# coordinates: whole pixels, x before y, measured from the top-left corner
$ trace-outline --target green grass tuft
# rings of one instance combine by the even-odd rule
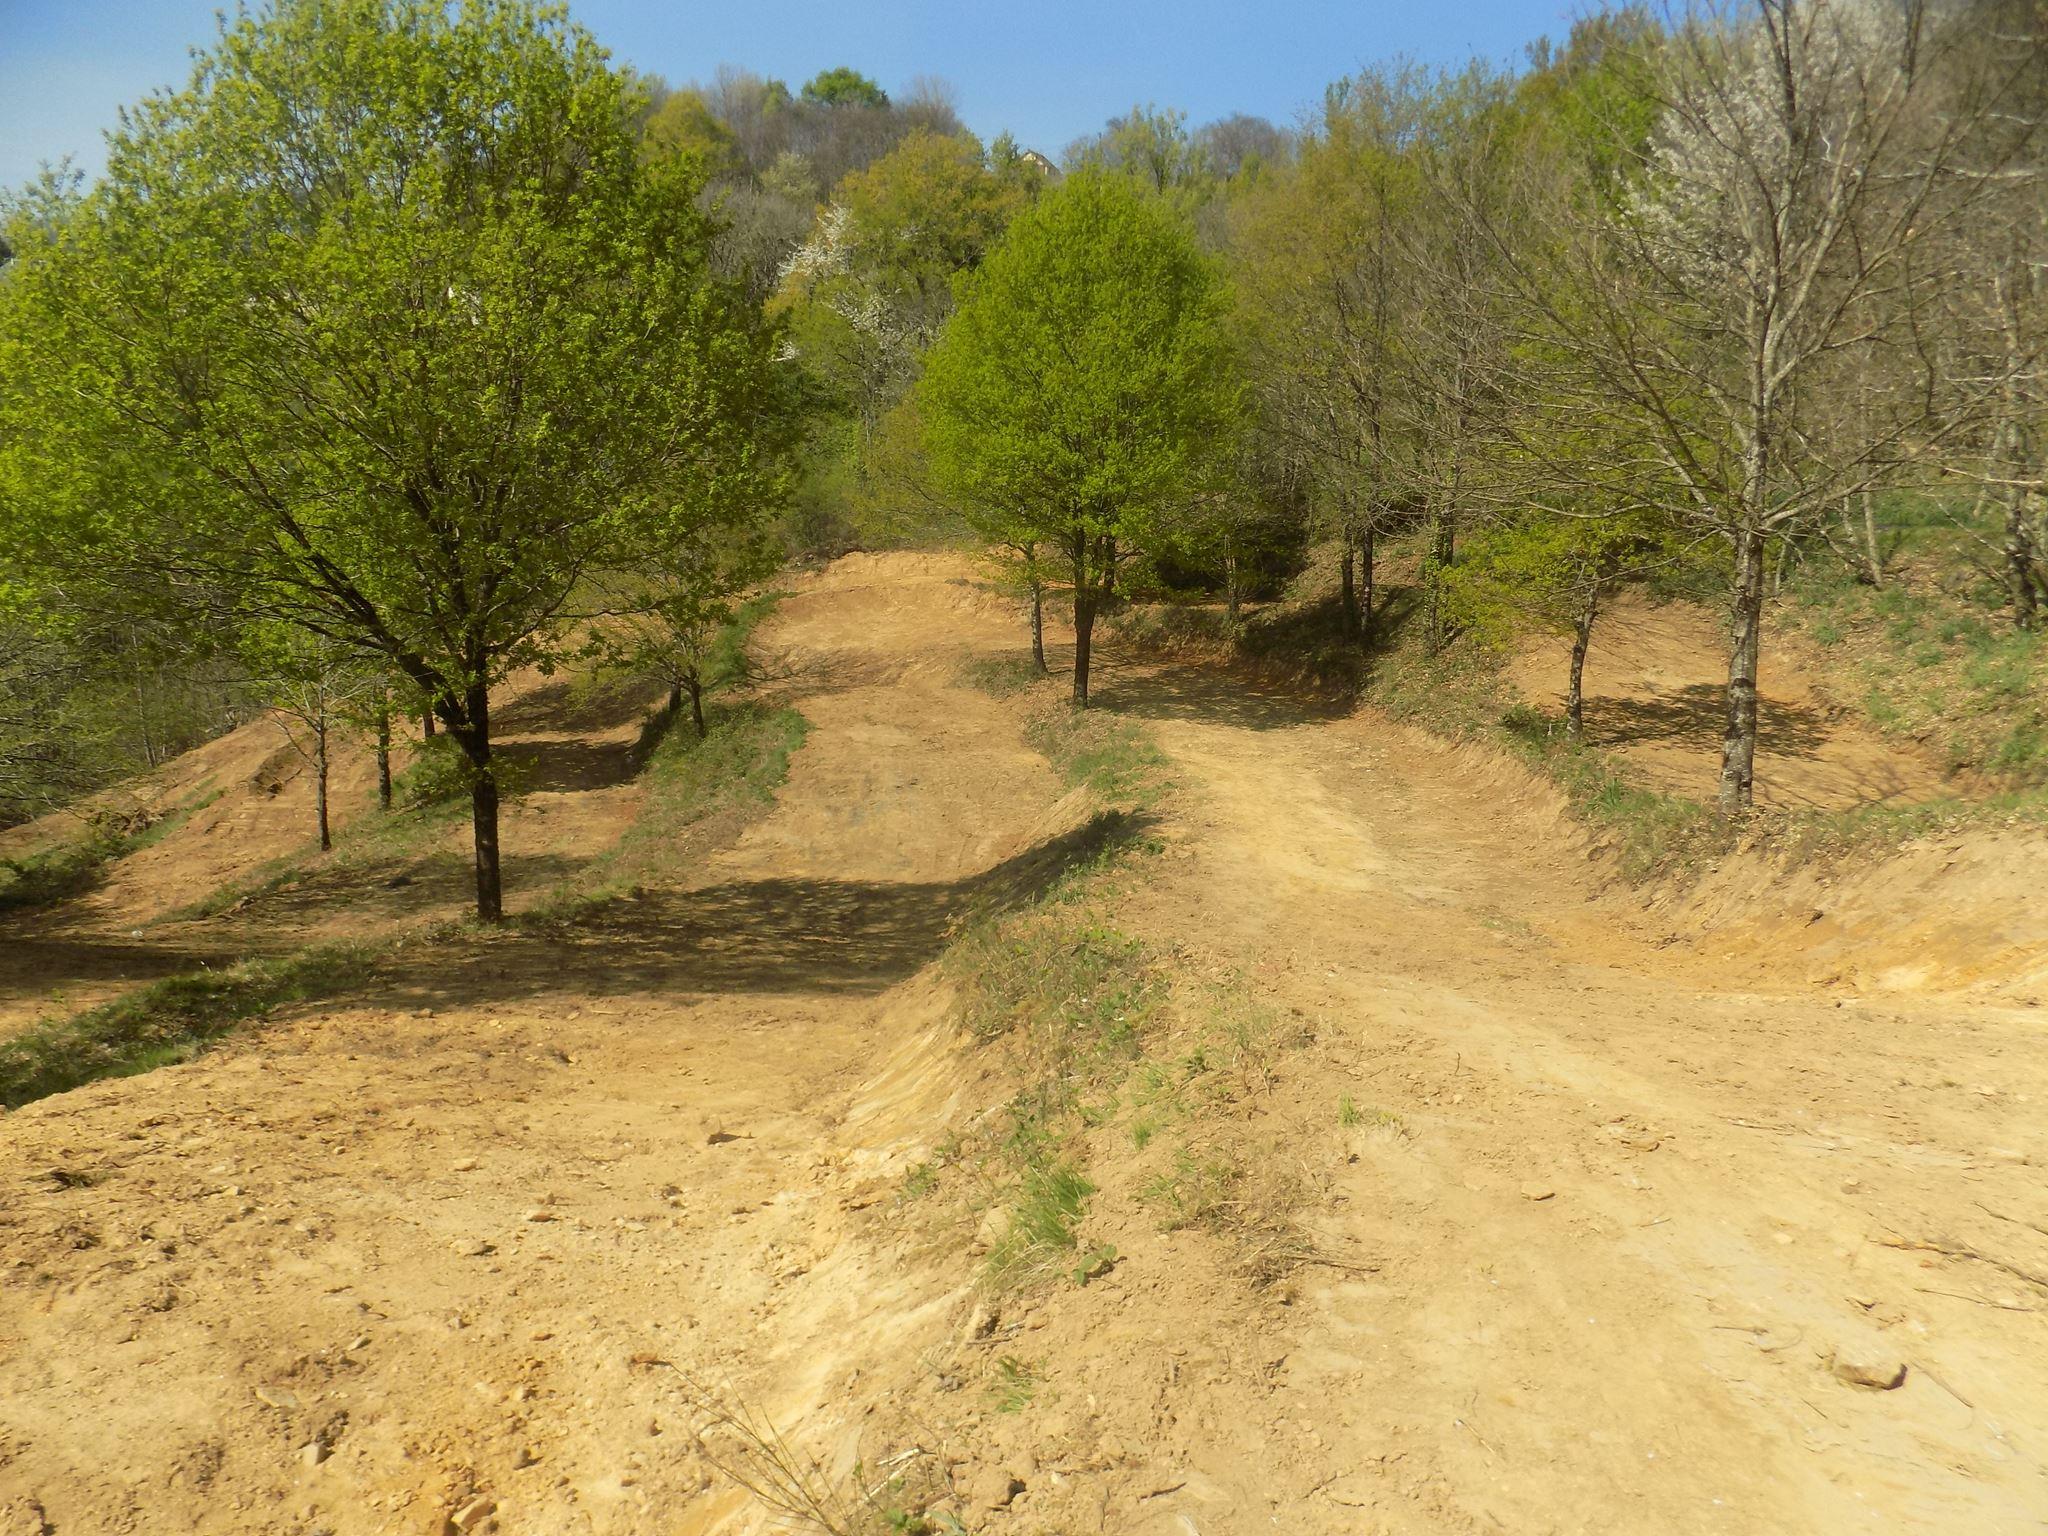
[[[374,952],[358,945],[314,947],[283,958],[245,961],[220,970],[202,970],[162,979],[119,999],[58,1022],[40,1025],[0,1043],[0,1104],[11,1108],[103,1078],[131,1075],[192,1058],[222,1036],[285,1005],[333,996],[360,984],[370,971]]]

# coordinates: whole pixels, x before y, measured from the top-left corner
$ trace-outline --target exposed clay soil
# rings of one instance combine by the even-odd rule
[[[190,1064],[53,1097],[0,1120],[0,1533],[743,1532],[767,1518],[695,1454],[687,1381],[735,1392],[837,1466],[891,1455],[951,1478],[970,1531],[1151,1536],[1467,1532],[2038,1532],[2048,1520],[2048,1153],[2039,919],[1997,895],[2048,870],[2038,844],[1996,868],[1921,848],[1888,908],[1877,876],[1820,919],[1719,887],[1720,928],[1611,888],[1543,787],[1498,761],[1189,668],[1106,664],[1098,701],[1149,724],[1176,776],[1115,916],[1187,973],[1243,976],[1257,1003],[1299,1023],[1300,1040],[1228,1132],[1298,1182],[1315,1262],[1261,1285],[1226,1234],[1163,1230],[1105,1144],[1088,1228],[1122,1255],[1097,1282],[989,1302],[977,1293],[971,1229],[899,1200],[906,1172],[995,1101],[986,1057],[959,1038],[934,960],[971,899],[1028,896],[1056,873],[1091,811],[1023,741],[1024,708],[962,684],[963,662],[1018,651],[1018,618],[942,558],[853,556],[801,584],[770,632],[811,731],[772,810],[679,851],[674,877],[588,927],[410,948],[346,1005],[304,1008]],[[597,856],[633,788],[608,772],[552,792],[563,861]],[[631,720],[552,725],[567,700],[537,699],[532,727],[569,743],[630,738]],[[1027,1363],[1040,1385],[1023,1412],[1000,1412],[985,1388],[998,1358]],[[237,943],[250,911],[221,924],[139,925],[167,948]],[[1890,1391],[1842,1380],[1836,1366],[1906,1371]],[[1943,910],[2008,914],[1944,936]],[[68,959],[54,951],[26,984],[46,993]]]
[[[1659,603],[1632,591],[1616,601],[1596,625],[1583,680],[1588,743],[1618,752],[1647,783],[1664,790],[1711,801],[1716,788],[1726,680],[1727,626],[1716,613],[1687,602]],[[1760,726],[1755,785],[1758,804],[1829,809],[1927,799],[1956,791],[1931,753],[1884,738],[1860,724],[1813,685],[1797,640],[1768,630],[1759,672]],[[1548,707],[1561,709],[1569,671],[1569,637],[1547,636],[1532,640],[1510,666],[1510,677],[1525,695]]]

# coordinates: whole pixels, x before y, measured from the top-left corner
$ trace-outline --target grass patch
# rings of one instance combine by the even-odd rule
[[[1005,1355],[997,1360],[990,1388],[990,1405],[998,1413],[1019,1413],[1030,1405],[1039,1387],[1038,1373],[1027,1363],[1012,1355]]]
[[[1818,557],[1801,565],[1775,615],[1826,651],[1834,694],[1858,706],[1879,732],[1939,750],[1951,770],[1983,774],[2009,790],[2048,788],[2048,630],[2022,631],[2015,628],[1996,561],[2003,534],[2001,510],[1973,499],[1900,493],[1881,498],[1881,520],[1890,561],[1883,588],[1860,582],[1838,561]]]
[[[1168,761],[1139,724],[1100,709],[1076,709],[1063,702],[1053,702],[1028,722],[1024,732],[1027,742],[1047,758],[1070,786],[1088,788],[1107,805],[1128,811],[1154,806],[1168,787]]]
[[[1004,1233],[988,1254],[988,1278],[998,1287],[1012,1287],[1046,1277],[1062,1269],[1064,1260],[1078,1249],[1078,1226],[1095,1186],[1069,1161],[1049,1158],[1026,1165],[1020,1185],[1008,1206]]]
[[[126,1076],[191,1059],[220,1037],[285,1005],[334,996],[359,984],[368,975],[374,952],[360,945],[314,947],[283,958],[251,960],[218,970],[201,970],[159,980],[129,995],[58,1022],[37,1026],[0,1044],[0,1104],[11,1108],[103,1078]]]
[[[0,913],[49,905],[84,893],[98,885],[108,864],[159,842],[219,797],[216,790],[162,815],[99,812],[86,822],[84,836],[18,860],[0,859]]]
[[[984,1266],[986,1283],[997,1290],[1059,1282],[1085,1286],[1114,1268],[1118,1250],[1085,1235],[1097,1159],[1168,1159],[1168,1170],[1145,1188],[1167,1211],[1167,1226],[1198,1223],[1271,1256],[1300,1250],[1290,1225],[1296,1191],[1279,1170],[1245,1178],[1232,1152],[1243,1105],[1272,1085],[1278,1056],[1308,1038],[1304,1028],[1256,998],[1244,982],[1178,979],[1166,958],[1110,922],[1107,911],[1139,873],[1121,852],[1070,872],[1033,906],[984,916],[966,927],[949,949],[944,964],[959,986],[961,1021],[986,1045],[1003,1053],[1018,1083],[1002,1113],[983,1123],[965,1147],[953,1147],[943,1166],[965,1170],[982,1191],[981,1202],[1003,1213]]]
[[[961,676],[964,683],[996,698],[1008,698],[1027,692],[1049,676],[1030,656],[1003,655],[974,658],[963,667]]]

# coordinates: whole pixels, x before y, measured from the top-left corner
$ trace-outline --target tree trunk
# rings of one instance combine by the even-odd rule
[[[1456,530],[1455,517],[1449,507],[1439,509],[1432,526],[1429,554],[1425,566],[1425,634],[1430,653],[1439,652],[1450,640],[1450,621],[1443,599],[1443,580],[1454,559]]]
[[[1361,614],[1360,643],[1370,642],[1375,619],[1375,528],[1368,522],[1360,538]]]
[[[436,717],[433,709],[430,705],[424,712],[422,718],[422,734],[424,739],[432,739],[436,734]]]
[[[380,704],[377,716],[376,759],[380,808],[387,813],[392,809],[393,789],[391,765],[391,717],[388,703]]]
[[[1034,579],[1031,584],[1032,600],[1031,634],[1034,663],[1042,674],[1049,671],[1045,656],[1043,619],[1044,589],[1042,584]]]
[[[693,723],[698,740],[704,740],[707,734],[707,728],[702,706],[702,683],[697,677],[684,680]]]
[[[1863,533],[1870,583],[1874,588],[1880,589],[1884,586],[1883,557],[1874,514],[1874,495],[1866,490],[1860,494]]]
[[[494,923],[503,918],[499,838],[499,794],[492,761],[488,689],[480,684],[469,687],[465,698],[466,732],[458,741],[469,760],[472,774],[472,807],[476,904],[478,920]]]
[[[1577,620],[1570,664],[1570,672],[1566,702],[1567,736],[1575,743],[1583,741],[1583,673],[1597,612],[1599,589],[1597,583],[1589,588]]]
[[[1088,695],[1092,632],[1095,619],[1096,595],[1083,584],[1077,583],[1074,594],[1075,653],[1072,696],[1075,707],[1085,709],[1088,705]]]
[[[2013,487],[2008,507],[2004,549],[2008,589],[2012,602],[2015,626],[2022,630],[2032,630],[2037,620],[2039,607],[2032,530],[2026,516],[2028,498],[2023,488]]]
[[[1354,570],[1354,547],[1348,528],[1343,535],[1343,546],[1340,568],[1340,608],[1343,639],[1351,640],[1358,638],[1361,632],[1360,617]]]
[[[1731,645],[1718,803],[1725,814],[1735,815],[1749,808],[1753,801],[1754,760],[1758,733],[1757,674],[1766,565],[1766,535],[1747,525],[1739,531],[1736,539]]]
[[[1231,625],[1235,626],[1239,621],[1241,604],[1238,574],[1239,562],[1234,552],[1225,555],[1225,574],[1227,617]]]
[[[328,722],[324,712],[313,720],[317,820],[320,850],[324,852],[332,849],[329,814],[329,777]]]

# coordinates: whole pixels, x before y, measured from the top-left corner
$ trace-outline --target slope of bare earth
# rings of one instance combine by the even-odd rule
[[[1016,620],[943,559],[856,556],[803,583],[772,631],[812,731],[773,810],[595,925],[407,952],[347,1005],[307,1008],[189,1065],[57,1096],[0,1120],[0,1532],[749,1532],[770,1516],[711,1472],[692,1443],[690,1381],[728,1386],[833,1463],[941,1471],[968,1530],[987,1533],[1898,1532],[2036,1532],[2048,1518],[2047,1058],[2038,1008],[1948,992],[1934,912],[1895,931],[1920,992],[1868,989],[1851,969],[1818,984],[1802,926],[1762,914],[1731,957],[1674,914],[1602,887],[1547,791],[1508,766],[1360,716],[1330,717],[1197,669],[1111,664],[1098,698],[1154,731],[1178,780],[1123,884],[1115,919],[1188,974],[1241,976],[1250,1002],[1300,1023],[1301,1041],[1217,1133],[1290,1175],[1315,1263],[1258,1287],[1226,1235],[1164,1230],[1106,1126],[1088,1228],[1122,1255],[1094,1284],[983,1299],[969,1238],[898,1202],[905,1172],[997,1101],[988,1056],[958,1039],[933,959],[970,900],[1031,894],[1084,842],[1088,810],[1022,741],[1020,708],[959,685],[964,660],[1016,650]],[[2042,959],[2022,924],[1970,976],[2009,978]],[[1037,1384],[1022,1409],[986,1390],[1003,1360]],[[1960,865],[1912,890],[1930,908],[1967,894]]]
[[[1727,660],[1726,625],[1717,615],[1691,602],[1657,602],[1632,589],[1616,600],[1597,626],[1583,676],[1588,743],[1614,752],[1655,788],[1708,801],[1715,793]],[[1768,634],[1759,674],[1760,728],[1755,788],[1760,805],[1830,809],[1928,799],[1957,791],[1931,753],[1887,739],[1860,725],[1816,687],[1798,641]],[[1531,637],[1514,659],[1509,676],[1527,698],[1559,709],[1568,677],[1569,639],[1561,636]]]

